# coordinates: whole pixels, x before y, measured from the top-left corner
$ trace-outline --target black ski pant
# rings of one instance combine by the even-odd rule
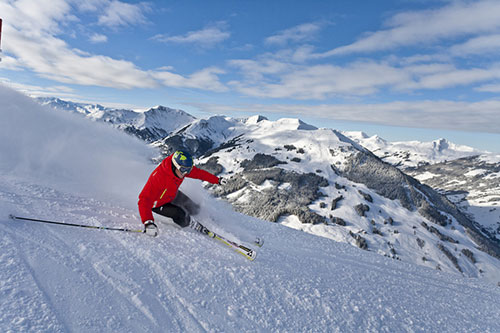
[[[189,226],[191,218],[189,216],[194,215],[199,211],[199,205],[194,202],[190,198],[180,191],[179,191],[173,201],[162,206],[151,209],[155,213],[172,219],[176,224],[183,228]]]

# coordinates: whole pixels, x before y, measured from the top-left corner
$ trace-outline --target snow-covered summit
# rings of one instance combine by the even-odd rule
[[[59,109],[76,112],[76,113],[80,113],[86,115],[95,113],[101,111],[109,109],[99,104],[87,103],[80,103],[59,99],[61,98],[47,97],[40,97],[36,99],[40,104],[44,105],[48,105],[54,108]]]
[[[388,142],[377,135],[370,136],[364,132],[360,131],[349,131],[347,132],[343,132],[344,134],[357,142],[362,143],[365,147],[373,152],[377,151],[378,150],[382,147],[384,147],[389,144]]]
[[[271,121],[265,120],[264,122],[269,129],[271,130],[275,128],[279,128],[281,130],[315,130],[318,128],[316,127],[306,123],[299,119],[295,118],[282,118],[275,121]]]
[[[139,114],[139,116],[134,124],[135,127],[141,129],[153,128],[158,129],[162,129],[166,132],[169,133],[181,128],[196,119],[192,116],[184,111],[177,109],[173,109],[162,106],[157,106]]]
[[[259,123],[259,122],[264,120],[268,120],[269,119],[261,115],[255,115],[250,117],[245,120],[245,123],[249,125]]]

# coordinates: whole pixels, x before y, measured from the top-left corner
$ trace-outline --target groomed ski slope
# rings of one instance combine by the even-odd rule
[[[500,288],[470,279],[400,262],[341,243],[235,213],[227,204],[211,198],[198,182],[186,182],[181,188],[204,206],[198,218],[217,231],[247,242],[254,235],[264,236],[266,242],[253,263],[205,236],[160,223],[160,237],[153,238],[140,234],[86,229],[8,220],[8,213],[65,222],[118,227],[140,228],[136,205],[138,189],[154,166],[147,164],[148,149],[124,135],[78,118],[64,116],[39,108],[24,97],[0,87],[0,99],[10,102],[1,111],[8,121],[0,126],[0,306],[0,332],[36,331],[65,332],[230,332],[234,331],[285,332],[387,331],[500,332]],[[131,154],[138,154],[131,167],[127,162]],[[36,122],[29,122],[30,114],[39,114]],[[22,124],[16,121],[21,114],[25,120]],[[51,132],[45,128],[59,124]],[[58,142],[61,131],[66,139]]]
[[[0,282],[0,330],[4,332],[35,331],[67,332],[72,331],[127,332],[280,331],[284,332],[321,331],[394,331],[493,332],[500,330],[500,291],[493,286],[396,261],[340,243],[275,224],[268,223],[227,211],[220,213],[226,224],[231,219],[250,234],[265,235],[266,242],[255,261],[251,262],[203,235],[162,224],[160,237],[154,239],[144,235],[46,225],[5,219],[6,207],[12,207],[24,215],[49,217],[60,220],[110,226],[135,226],[136,212],[103,202],[59,192],[49,188],[17,182],[1,181]]]

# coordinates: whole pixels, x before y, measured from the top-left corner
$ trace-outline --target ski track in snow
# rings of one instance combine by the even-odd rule
[[[263,235],[267,242],[259,251],[256,261],[251,262],[203,235],[162,224],[160,237],[152,238],[138,234],[77,228],[7,220],[8,213],[96,225],[141,227],[135,211],[87,198],[72,195],[41,186],[3,180],[0,184],[0,265],[0,332],[47,331],[57,332],[78,331],[123,332],[316,331],[340,332],[347,331],[417,332],[422,331],[471,331],[494,332],[500,330],[499,289],[476,281],[396,261],[282,226],[244,217],[239,222],[251,233]]]

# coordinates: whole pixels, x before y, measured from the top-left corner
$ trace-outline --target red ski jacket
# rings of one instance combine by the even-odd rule
[[[184,179],[177,177],[172,168],[172,154],[170,156],[164,159],[157,168],[153,171],[143,189],[139,195],[139,201],[138,203],[140,216],[143,223],[148,220],[153,220],[152,209],[163,205],[174,200],[178,191],[178,190]],[[185,176],[209,182],[216,185],[219,181],[218,177],[208,172],[194,166],[190,173]]]

